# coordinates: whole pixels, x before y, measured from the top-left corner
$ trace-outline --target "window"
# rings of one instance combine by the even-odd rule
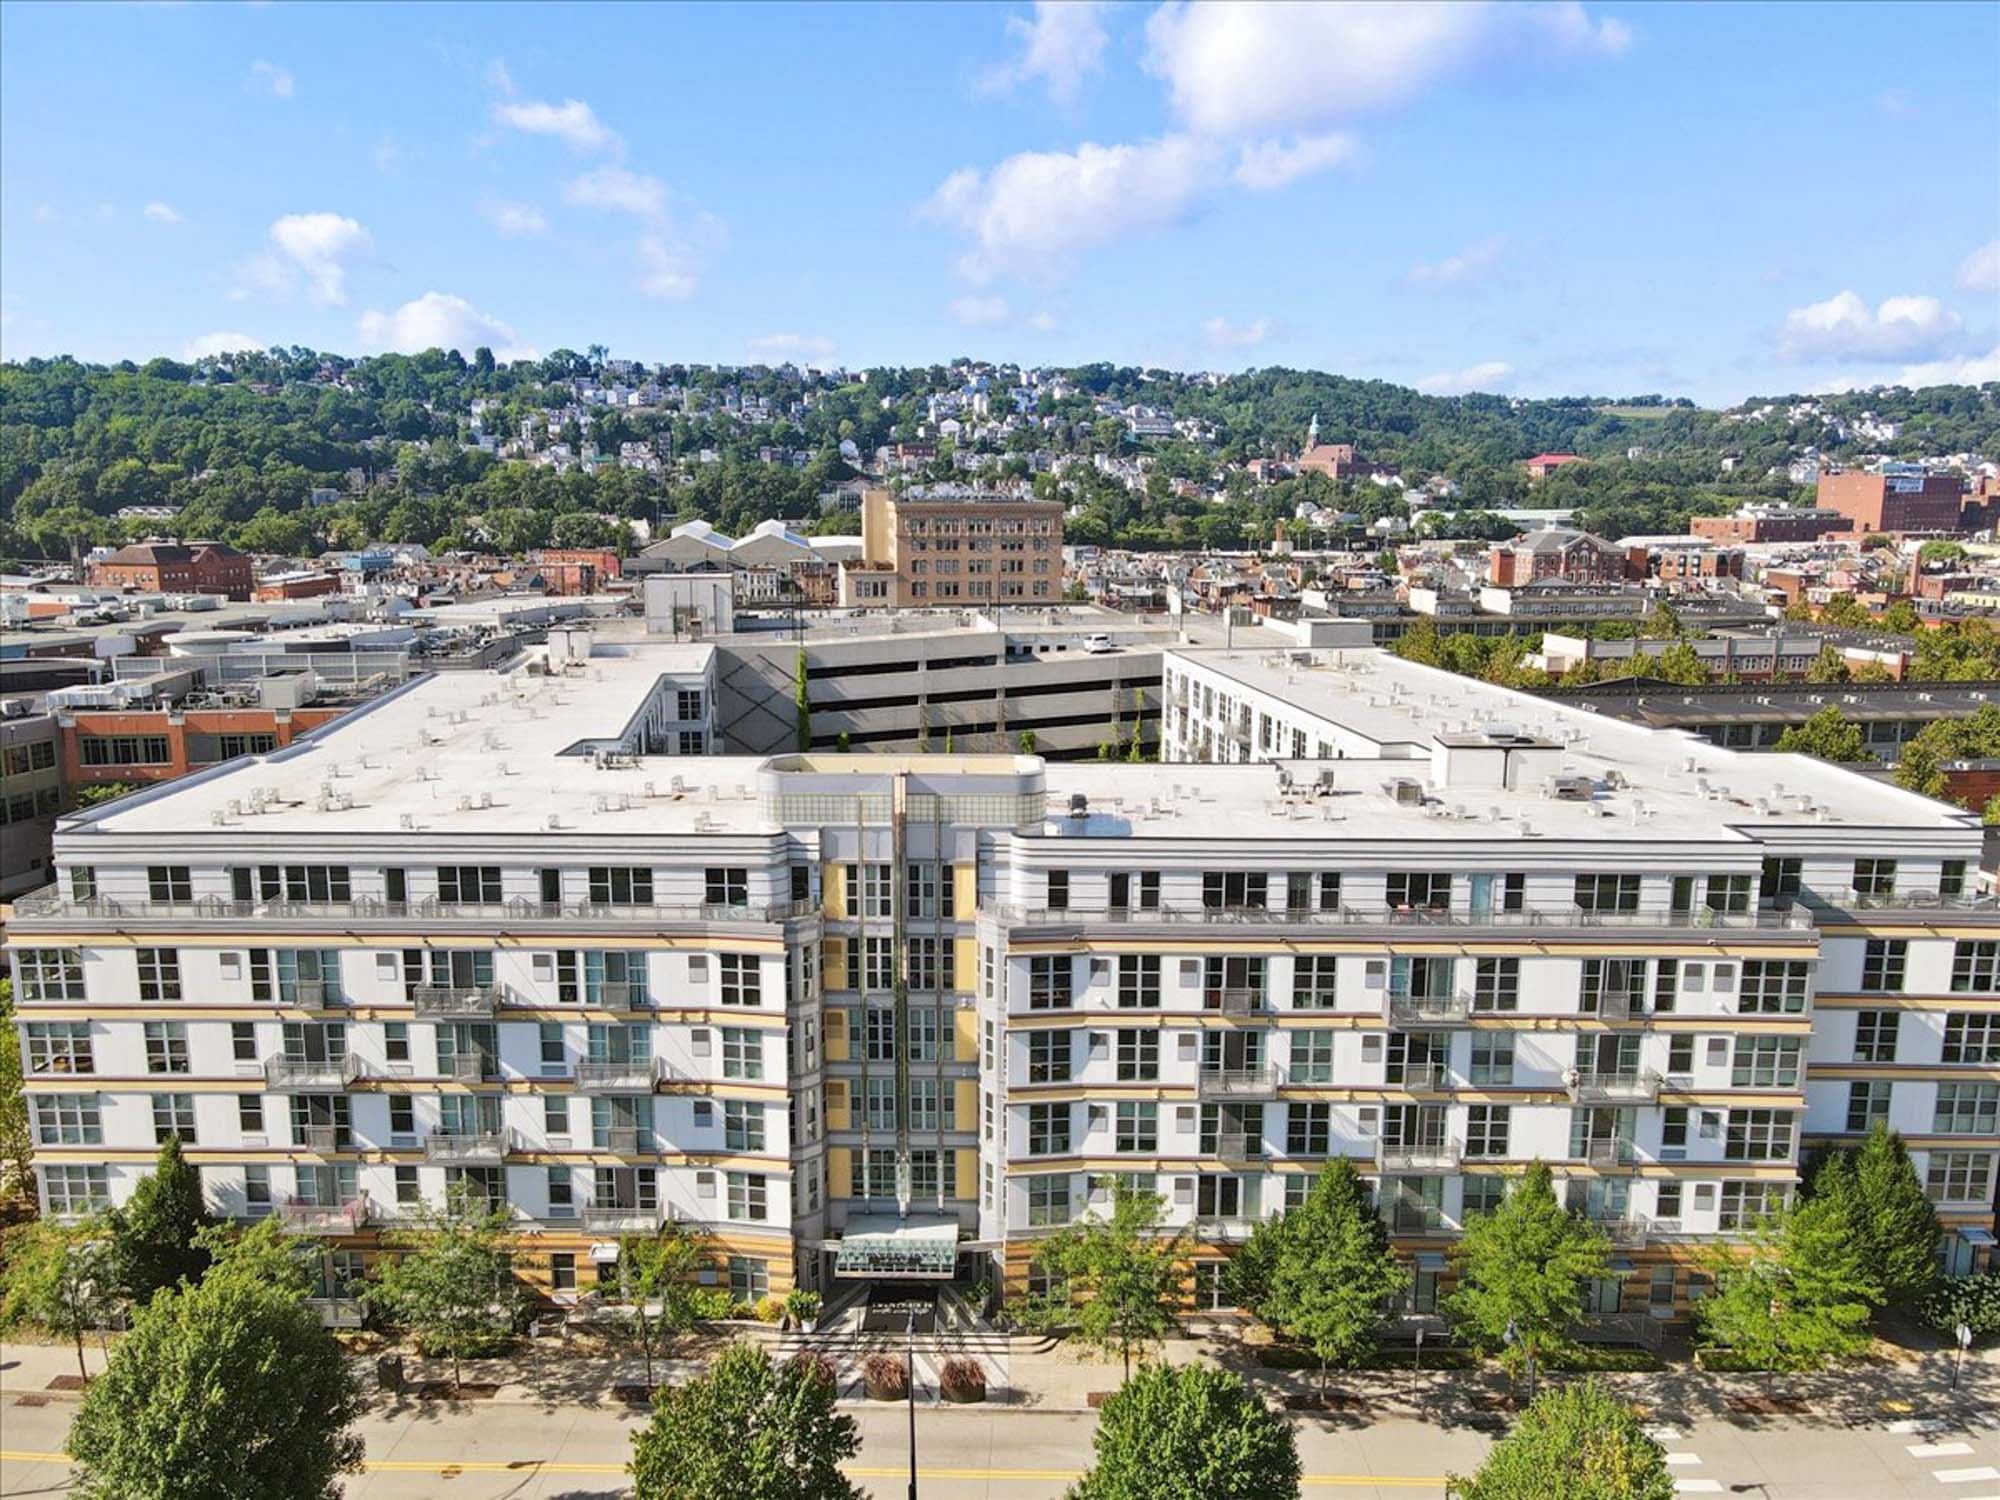
[[[1643,1012],[1646,989],[1647,966],[1644,959],[1586,959],[1583,963],[1579,1010],[1586,1014],[1604,1014],[1617,1018]]]
[[[1045,1009],[1070,1008],[1074,1002],[1073,960],[1067,955],[1035,956],[1029,960],[1029,1009]]]
[[[1955,992],[1993,993],[2000,990],[2000,940],[1959,941],[1955,946],[1950,988]]]
[[[1928,1153],[1926,1176],[1926,1192],[1933,1202],[1944,1204],[1970,1203],[1990,1204],[1993,1193],[1994,1153],[1979,1151],[1949,1151],[1933,1150]]]
[[[1520,961],[1515,958],[1488,959],[1475,960],[1474,1010],[1487,1012],[1516,1011],[1518,1007]]]
[[[1856,1012],[1855,1060],[1861,1062],[1894,1062],[1896,1053],[1900,1018],[1900,1012],[1884,1009],[1867,1009]]]
[[[1340,875],[1336,872],[1291,871],[1286,874],[1286,909],[1295,914],[1312,911],[1333,912],[1340,910]]]
[[[864,1038],[865,1054],[868,1060],[874,1062],[894,1062],[896,1058],[896,1037],[895,1012],[891,1006],[869,1006],[864,1013],[865,1034]]]
[[[1027,1109],[1028,1123],[1028,1155],[1066,1154],[1071,1148],[1071,1107],[1068,1103],[1028,1105]]]
[[[1514,1035],[1504,1032],[1476,1031],[1471,1040],[1470,1081],[1475,1085],[1511,1085],[1513,1081],[1514,1057]]]
[[[577,1288],[576,1259],[573,1252],[555,1252],[550,1255],[551,1291],[558,1293],[574,1292]],[[551,1217],[566,1217],[574,1213],[572,1197],[571,1205],[564,1214],[558,1215],[555,1210],[554,1195],[554,1171],[551,1176]]]
[[[26,948],[14,952],[14,971],[19,988],[19,999],[25,1002],[81,1002],[86,998],[80,950],[72,948]]]
[[[1299,956],[1294,959],[1293,1007],[1299,1009],[1329,1009],[1335,1006],[1337,999],[1337,959],[1334,955]]]
[[[1142,1082],[1157,1081],[1159,1074],[1159,1031],[1149,1028],[1123,1028],[1116,1033],[1116,1079],[1121,1082]]]
[[[1805,1008],[1809,967],[1805,962],[1748,960],[1743,963],[1737,1008],[1739,1013],[1801,1013]]]
[[[592,905],[651,905],[653,901],[653,871],[646,867],[594,866],[588,869],[588,899]]]
[[[138,948],[137,953],[139,996],[142,1001],[157,1002],[180,1001],[182,994],[178,950],[167,948]]]
[[[1447,872],[1395,872],[1388,875],[1386,881],[1386,900],[1389,907],[1395,909],[1411,908],[1415,909],[1444,910],[1450,906],[1453,876]]]
[[[740,1303],[755,1304],[768,1296],[770,1291],[768,1261],[740,1256],[730,1256],[728,1263],[729,1291],[733,1300]]]
[[[1264,909],[1268,904],[1268,876],[1261,872],[1211,872],[1203,874],[1202,904],[1205,909],[1222,910]]]
[[[184,1143],[193,1144],[195,1140],[195,1128],[193,1095],[177,1094],[155,1094],[151,1096],[151,1109],[156,1144],[175,1137]]]
[[[1754,1181],[1725,1181],[1721,1184],[1718,1228],[1723,1232],[1738,1232],[1753,1227],[1757,1222],[1782,1208],[1786,1200],[1786,1188],[1782,1183]]]
[[[1157,1009],[1161,1002],[1161,959],[1157,956],[1121,955],[1118,959],[1117,1005],[1121,1008]]]
[[[413,1165],[399,1165],[394,1168],[393,1185],[395,1201],[398,1205],[411,1206],[422,1202],[418,1168]]]
[[[1652,990],[1652,1005],[1655,1012],[1670,1013],[1676,1009],[1679,982],[1680,964],[1678,959],[1659,959],[1654,962],[1654,974]]]
[[[565,1095],[545,1095],[543,1099],[544,1135],[551,1139],[567,1139],[570,1133],[570,1097]]]
[[[1894,859],[1860,858],[1853,862],[1853,887],[1856,894],[1863,897],[1878,897],[1892,895],[1896,887],[1897,863]]]
[[[1332,1082],[1334,1062],[1334,1033],[1326,1031],[1295,1031],[1291,1034],[1290,1081],[1297,1084]]]
[[[768,1218],[767,1181],[763,1174],[736,1172],[725,1173],[727,1216],[730,1220],[747,1221],[763,1221]]]
[[[720,1029],[722,1058],[722,1071],[725,1078],[750,1080],[761,1079],[764,1075],[761,1037],[757,1031],[739,1028],[724,1027]]]
[[[1150,1101],[1121,1101],[1116,1104],[1115,1150],[1120,1153],[1152,1153],[1158,1150],[1158,1104]]]
[[[1068,910],[1070,897],[1070,872],[1066,870],[1050,870],[1047,876],[1047,909],[1053,912]]]
[[[79,742],[81,764],[88,766],[125,765],[162,765],[172,763],[168,737],[164,735],[111,736],[84,735]]]
[[[346,866],[296,864],[230,867],[232,895],[237,902],[276,901],[329,903],[350,901],[352,897],[350,869]]]
[[[1782,1161],[1791,1159],[1794,1119],[1794,1112],[1764,1109],[1730,1110],[1725,1131],[1725,1159],[1749,1161]]]
[[[1028,1054],[1027,1082],[1031,1084],[1064,1082],[1071,1078],[1072,1034],[1067,1030],[1029,1032],[1027,1036]]]
[[[757,955],[724,953],[718,956],[721,1004],[728,1006],[758,1006],[761,1002],[761,960]]]
[[[1737,1087],[1790,1088],[1798,1085],[1801,1044],[1800,1038],[1744,1037],[1738,1039],[1732,1070],[1732,1084]]]
[[[1878,1123],[1886,1125],[1889,1119],[1892,1086],[1889,1080],[1871,1080],[1850,1083],[1845,1129],[1850,1133],[1866,1133]]]
[[[1946,860],[1941,862],[1938,889],[1940,895],[1950,897],[1964,895],[1968,863],[1964,860]]]
[[[1265,1004],[1267,961],[1264,957],[1210,955],[1203,960],[1203,1002],[1206,1009],[1228,1009],[1237,1002],[1260,1009]]]
[[[1506,1157],[1509,1153],[1510,1107],[1501,1105],[1473,1105],[1468,1108],[1464,1154],[1469,1157]]]
[[[1759,895],[1761,900],[1781,908],[1789,907],[1802,890],[1802,860],[1795,857],[1765,858],[1762,863]]]
[[[1941,1059],[1946,1064],[1992,1065],[2000,1062],[2000,1014],[1954,1012],[1947,1014]]]
[[[52,1166],[40,1167],[43,1205],[44,1211],[52,1216],[73,1217],[99,1212],[109,1208],[108,1169],[101,1165],[77,1166]]]
[[[244,1167],[244,1217],[254,1219],[268,1216],[274,1204],[269,1166],[254,1164]]]
[[[1042,1227],[1066,1224],[1070,1221],[1070,1177],[1064,1173],[1030,1177],[1027,1181],[1028,1221],[1029,1227]]]
[[[1496,1210],[1505,1198],[1506,1178],[1497,1175],[1477,1174],[1464,1177],[1462,1216],[1467,1218],[1475,1214],[1487,1214]]]
[[[158,902],[190,902],[193,898],[190,867],[184,866],[149,866],[147,872],[149,901]]]
[[[1993,1135],[2000,1132],[2000,1083],[1942,1082],[1937,1085],[1933,1129],[1936,1134],[1972,1134]]]
[[[1640,877],[1634,874],[1593,874],[1576,876],[1574,882],[1574,904],[1584,911],[1635,912],[1639,909],[1640,893]]]
[[[705,717],[704,706],[704,692],[699,689],[678,689],[676,693],[676,718],[681,721],[699,721]]]
[[[103,1142],[100,1101],[96,1094],[38,1094],[31,1096],[37,1143],[43,1145],[99,1145]]]
[[[144,1045],[148,1072],[187,1074],[190,1070],[186,1027],[184,1023],[150,1022],[144,1024]]]
[[[957,989],[953,938],[911,937],[906,940],[907,986],[912,993],[934,993],[951,992]]]
[[[704,903],[712,907],[743,907],[749,904],[747,867],[706,867],[704,874]]]
[[[1293,1156],[1323,1156],[1329,1154],[1331,1147],[1331,1106],[1323,1103],[1292,1103],[1287,1108],[1286,1134],[1287,1154]]]
[[[27,1069],[32,1074],[88,1074],[95,1070],[89,1023],[73,1022],[28,1023],[24,1028]],[[7,1038],[0,1036],[0,1047],[7,1044]]]
[[[385,1060],[391,1063],[408,1064],[411,1060],[408,1023],[397,1021],[384,1023]]]
[[[501,869],[497,866],[453,866],[438,866],[437,875],[440,901],[446,904],[496,904],[502,900]]]
[[[1865,945],[1861,984],[1863,990],[1874,992],[1900,992],[1904,989],[1908,944],[1906,940],[1870,939]]]
[[[286,1004],[337,1004],[342,1002],[340,956],[337,950],[251,949],[249,953],[252,998],[259,1001],[276,1001]]]
[[[865,865],[849,864],[845,866],[846,894],[846,915],[850,917],[888,917],[892,915],[891,907],[893,894],[890,865],[882,863],[872,863]]]

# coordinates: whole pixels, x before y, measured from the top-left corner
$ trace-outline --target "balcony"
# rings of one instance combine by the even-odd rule
[[[21,896],[15,906],[15,917],[28,920],[174,924],[196,919],[241,921],[267,918],[344,930],[358,923],[376,923],[388,929],[407,930],[415,919],[425,925],[483,931],[528,923],[573,924],[584,922],[649,929],[672,923],[769,924],[818,915],[819,903],[808,901],[747,905],[687,903],[679,904],[550,903],[524,898],[495,902],[446,902],[434,898],[397,902],[371,896],[341,901],[237,900],[218,896],[176,901],[96,897],[77,901],[52,888]]]
[[[1472,1000],[1469,994],[1418,995],[1391,991],[1385,998],[1385,1020],[1392,1026],[1460,1026],[1469,1024]]]
[[[1237,1131],[1225,1131],[1211,1135],[1203,1145],[1204,1154],[1212,1155],[1229,1162],[1246,1162],[1263,1159],[1266,1154],[1263,1136]]]
[[[1441,1140],[1428,1142],[1404,1143],[1378,1142],[1375,1163],[1377,1172],[1391,1174],[1434,1174],[1456,1172],[1460,1161],[1460,1148],[1453,1142]]]
[[[1197,1096],[1202,1099],[1228,1099],[1265,1098],[1274,1096],[1279,1086],[1279,1072],[1273,1065],[1221,1068],[1201,1068],[1197,1080]]]
[[[1615,1103],[1650,1104],[1656,1101],[1662,1085],[1661,1074],[1651,1070],[1625,1071],[1585,1071],[1571,1070],[1564,1075],[1564,1082],[1570,1098],[1576,1103]]]
[[[654,1148],[650,1131],[644,1132],[634,1126],[614,1126],[595,1133],[598,1137],[593,1144],[595,1150],[616,1156],[633,1157],[653,1154]]]
[[[277,1204],[277,1214],[286,1232],[308,1235],[343,1235],[357,1233],[370,1219],[370,1201],[363,1195],[339,1204],[328,1204],[292,1199]]]
[[[1227,1016],[1245,1016],[1263,1012],[1267,1009],[1264,991],[1254,988],[1210,988],[1204,994],[1205,1009]]]
[[[660,1060],[653,1058],[636,1058],[616,1061],[595,1060],[577,1063],[574,1070],[575,1086],[578,1092],[595,1095],[633,1093],[645,1094],[653,1091],[661,1076]]]
[[[294,1128],[297,1138],[297,1148],[315,1154],[324,1155],[352,1149],[350,1134],[346,1127],[327,1124],[314,1124]]]
[[[618,1011],[644,1007],[648,1002],[645,984],[627,981],[605,981],[586,989],[586,1003],[595,1007]]]
[[[1652,1228],[1651,1221],[1639,1216],[1625,1215],[1586,1215],[1588,1222],[1606,1237],[1614,1247],[1622,1249],[1644,1248]]]
[[[472,1083],[497,1080],[499,1076],[498,1060],[489,1054],[475,1053],[470,1055],[441,1057],[439,1070],[442,1077],[455,1082]]]
[[[1597,996],[1597,1010],[1583,1012],[1585,1016],[1612,1023],[1625,1023],[1646,1018],[1644,995],[1635,995],[1629,992],[1606,992]]]
[[[503,1131],[464,1133],[434,1131],[424,1139],[425,1160],[432,1163],[451,1164],[489,1164],[503,1161],[509,1149],[508,1135]]]
[[[415,1015],[421,1019],[492,1019],[501,1005],[501,990],[496,986],[443,986],[421,985],[414,988],[412,998]]]
[[[274,1092],[343,1088],[363,1075],[365,1070],[359,1059],[351,1055],[340,1058],[318,1059],[284,1056],[267,1059],[264,1064],[264,1075],[267,1088]]]
[[[344,1007],[345,1001],[336,986],[331,986],[323,981],[299,981],[291,983],[280,983],[277,1000],[282,1005],[317,1013]]]
[[[1387,1224],[1392,1233],[1406,1235],[1436,1234],[1446,1228],[1441,1208],[1433,1205],[1400,1202],[1391,1206],[1387,1215]]]
[[[1582,1160],[1591,1167],[1607,1169],[1633,1166],[1637,1164],[1638,1156],[1636,1146],[1630,1140],[1608,1139],[1594,1139],[1586,1143]]]
[[[581,1209],[580,1220],[585,1231],[593,1233],[634,1233],[651,1234],[660,1230],[662,1215],[660,1208],[634,1205],[588,1204]]]
[[[350,1297],[308,1297],[304,1305],[318,1316],[323,1327],[337,1329],[359,1329],[363,1324],[364,1315],[362,1305],[358,1299]]]
[[[1452,1092],[1457,1086],[1447,1065],[1441,1062],[1402,1065],[1400,1077],[1389,1077],[1386,1081],[1387,1088],[1398,1088],[1411,1093],[1426,1094]]]

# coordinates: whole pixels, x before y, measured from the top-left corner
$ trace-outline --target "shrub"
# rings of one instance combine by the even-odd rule
[[[822,1305],[822,1299],[818,1293],[802,1288],[795,1288],[784,1297],[784,1310],[795,1320],[802,1323],[816,1319]]]
[[[754,1308],[754,1316],[758,1321],[771,1324],[779,1323],[786,1309],[785,1298],[775,1293],[770,1293],[758,1300]]]
[[[1917,1311],[1927,1324],[1949,1337],[1960,1323],[1967,1324],[1977,1338],[2000,1332],[2000,1273],[1989,1272],[1946,1281],[1921,1301]]]
[[[955,1357],[945,1361],[941,1370],[941,1388],[948,1399],[961,1400],[983,1400],[987,1388],[984,1367],[976,1360],[963,1357]]]
[[[869,1354],[863,1365],[864,1380],[869,1394],[877,1399],[897,1400],[906,1398],[909,1394],[908,1373],[902,1358],[885,1352]]]

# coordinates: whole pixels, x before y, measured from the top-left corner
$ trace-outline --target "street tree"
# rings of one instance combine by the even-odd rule
[[[1858,1149],[1840,1153],[1851,1162],[1852,1174],[1836,1174],[1830,1181],[1823,1170],[1815,1179],[1815,1192],[1840,1191],[1851,1185],[1856,1200],[1850,1218],[1865,1250],[1865,1262],[1878,1275],[1888,1301],[1907,1306],[1934,1290],[1940,1276],[1936,1249],[1942,1233],[1934,1208],[1900,1136],[1878,1121]]]
[[[116,1262],[107,1220],[95,1218],[69,1224],[39,1218],[17,1226],[6,1234],[4,1264],[0,1264],[0,1328],[26,1322],[74,1343],[79,1379],[87,1379],[83,1341],[86,1331],[103,1326],[118,1297]]]
[[[1131,1376],[1104,1403],[1094,1441],[1094,1462],[1068,1494],[1067,1500],[1281,1500],[1299,1495],[1301,1470],[1291,1426],[1274,1416],[1238,1375],[1201,1364],[1146,1366]]]
[[[197,1242],[212,1257],[203,1279],[204,1284],[224,1275],[241,1276],[272,1287],[299,1300],[311,1295],[317,1280],[317,1264],[323,1252],[313,1240],[285,1232],[278,1218],[266,1216],[241,1232],[228,1224],[217,1224],[198,1231]]]
[[[649,1424],[635,1434],[632,1467],[635,1500],[859,1500],[864,1493],[838,1466],[860,1450],[859,1424],[836,1409],[837,1385],[831,1366],[818,1357],[805,1354],[775,1366],[763,1348],[736,1342],[716,1357],[701,1376],[657,1391]]]
[[[0,976],[0,1203],[31,1191],[31,1165],[33,1145],[23,1081],[21,1049],[13,1043],[16,1036],[12,977]]]
[[[1339,1157],[1322,1169],[1301,1205],[1259,1224],[1244,1252],[1252,1256],[1250,1299],[1240,1303],[1256,1316],[1310,1348],[1319,1360],[1323,1387],[1329,1367],[1353,1367],[1375,1350],[1387,1300],[1407,1286],[1409,1278],[1394,1257],[1387,1230],[1352,1162]]]
[[[1450,1311],[1470,1340],[1487,1351],[1500,1353],[1511,1369],[1525,1366],[1532,1395],[1538,1359],[1545,1353],[1560,1352],[1570,1346],[1569,1330],[1582,1314],[1581,1286],[1606,1274],[1609,1245],[1602,1233],[1581,1216],[1568,1211],[1556,1200],[1550,1167],[1539,1161],[1530,1164],[1517,1187],[1490,1213],[1470,1215],[1454,1255],[1459,1264],[1460,1284],[1449,1300]]]
[[[158,1291],[182,1282],[197,1282],[210,1263],[210,1252],[197,1241],[200,1232],[218,1222],[206,1207],[198,1170],[184,1158],[179,1137],[170,1135],[160,1146],[154,1171],[137,1184],[127,1204],[111,1213],[112,1234],[122,1287],[135,1300],[146,1302]]]
[[[364,1296],[369,1303],[414,1331],[422,1354],[451,1359],[454,1387],[462,1383],[462,1359],[496,1352],[511,1334],[517,1295],[504,1238],[510,1221],[507,1212],[461,1185],[455,1185],[442,1208],[426,1204],[417,1209],[414,1227],[386,1236],[390,1255],[382,1259],[376,1280]]]
[[[1451,1476],[1447,1491],[1458,1500],[1673,1500],[1676,1488],[1661,1445],[1647,1436],[1635,1411],[1592,1379],[1574,1386],[1547,1391],[1527,1406],[1514,1430],[1492,1448],[1476,1474],[1470,1477]]]
[[[727,1310],[728,1294],[699,1285],[698,1274],[708,1255],[702,1234],[687,1225],[670,1222],[655,1236],[628,1236],[621,1240],[618,1266],[619,1292],[634,1308],[636,1325],[645,1360],[647,1385],[653,1385],[653,1360],[662,1340],[674,1338],[692,1329],[701,1320]]]
[[[211,1496],[239,1500],[331,1500],[340,1493],[337,1475],[358,1469],[364,1444],[351,1429],[365,1403],[340,1347],[308,1308],[283,1290],[242,1275],[224,1273],[194,1287],[165,1288],[135,1318],[133,1327],[117,1345],[104,1375],[87,1389],[68,1438],[68,1451],[82,1468],[76,1492],[90,1500],[160,1500],[173,1496]]]
[[[1855,1208],[1856,1196],[1851,1185],[1826,1184],[1828,1173],[1852,1172],[1839,1158],[1822,1168],[1820,1193],[1759,1223],[1742,1249],[1717,1246],[1706,1259],[1715,1290],[1695,1306],[1701,1342],[1726,1349],[1748,1366],[1768,1370],[1811,1370],[1858,1355],[1868,1346],[1868,1322],[1883,1299],[1881,1278],[1867,1260],[1869,1254]]]
[[[1168,1335],[1177,1325],[1176,1308],[1180,1298],[1184,1237],[1163,1232],[1164,1202],[1159,1195],[1114,1178],[1104,1178],[1098,1186],[1108,1194],[1108,1211],[1090,1214],[1045,1241],[1034,1257],[1035,1266],[1063,1289],[1080,1339],[1100,1349],[1118,1349],[1129,1377],[1133,1350]]]

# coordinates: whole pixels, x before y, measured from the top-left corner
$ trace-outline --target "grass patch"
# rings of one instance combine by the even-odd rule
[[[1659,1358],[1651,1352],[1642,1348],[1619,1346],[1583,1346],[1572,1352],[1548,1355],[1542,1362],[1546,1370],[1562,1372],[1651,1372],[1665,1368]]]

